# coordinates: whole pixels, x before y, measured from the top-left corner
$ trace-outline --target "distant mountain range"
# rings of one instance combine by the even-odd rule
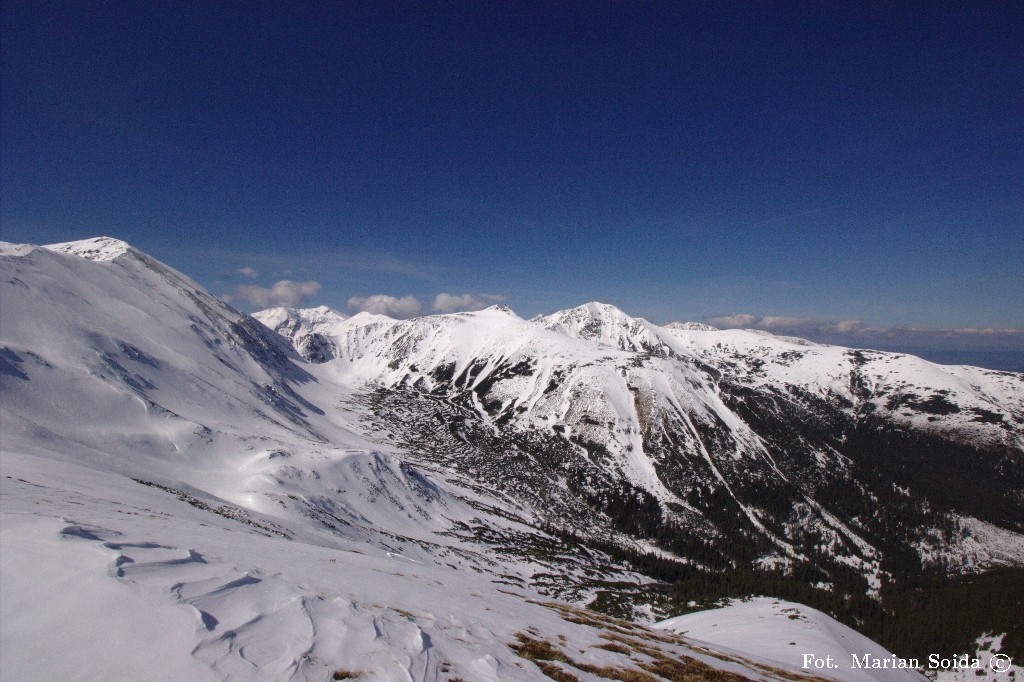
[[[761,594],[798,601],[828,613],[903,656],[970,649],[982,634],[999,635],[1006,651],[1024,651],[1024,374],[935,364],[911,355],[845,348],[747,330],[720,330],[694,323],[655,325],[598,302],[525,321],[507,307],[402,320],[364,313],[348,317],[326,307],[239,313],[176,271],[121,241],[99,238],[45,247],[4,245],[0,318],[5,517],[4,584],[4,620],[27,624],[4,638],[3,677],[23,675],[34,664],[21,651],[64,600],[86,588],[126,600],[121,586],[143,591],[132,611],[144,631],[147,599],[171,622],[174,675],[210,669],[223,678],[320,679],[338,672],[402,679],[591,679],[601,667],[675,680],[665,661],[691,660],[720,672],[770,680],[770,665],[755,651],[732,663],[636,624],[713,605],[723,598]],[[102,574],[55,572],[47,585],[87,577],[68,593],[43,589],[40,561],[75,566],[95,554]],[[106,670],[81,635],[49,672],[84,656],[100,678]],[[613,648],[614,634],[646,644]],[[190,627],[173,605],[195,614]]]

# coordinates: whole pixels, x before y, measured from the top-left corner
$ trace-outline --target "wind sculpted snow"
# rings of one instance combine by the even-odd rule
[[[666,582],[640,572],[626,557],[700,571],[716,565],[791,566],[806,562],[879,580],[886,574],[888,527],[859,512],[886,485],[896,511],[934,498],[915,481],[862,478],[856,426],[880,416],[934,434],[937,443],[979,442],[979,450],[950,450],[1004,466],[1008,495],[1018,483],[1006,461],[1020,451],[1021,376],[935,366],[913,358],[818,346],[751,333],[659,327],[597,304],[531,321],[500,308],[402,321],[365,313],[348,318],[325,308],[240,314],[185,277],[121,241],[103,238],[46,247],[0,246],[0,374],[3,439],[0,670],[2,679],[327,679],[337,672],[382,680],[607,679],[611,674],[704,679],[781,679],[776,665],[716,651],[638,625],[664,615]],[[956,504],[916,516],[920,556],[937,564],[962,559],[956,570],[1019,562],[1019,506]],[[826,491],[841,484],[864,493],[838,508]],[[582,609],[583,605],[631,617],[633,622]]]

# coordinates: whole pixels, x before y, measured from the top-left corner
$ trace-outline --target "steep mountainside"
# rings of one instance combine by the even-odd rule
[[[334,357],[334,348],[329,339],[338,323],[343,322],[347,317],[325,306],[312,309],[300,310],[278,308],[262,311],[260,321],[274,331],[290,339],[301,356],[308,361],[316,363],[325,362]]]
[[[919,560],[953,571],[1024,560],[1020,542],[1006,539],[1023,529],[1020,499],[1024,486],[1020,457],[1024,449],[1024,376],[965,367],[942,367],[910,356],[824,346],[752,332],[657,327],[604,304],[591,304],[527,322],[501,309],[400,321],[365,314],[321,324],[322,312],[274,310],[256,314],[257,320],[310,320],[278,329],[301,344],[313,330],[324,340],[330,377],[341,385],[372,390],[386,422],[389,408],[401,412],[389,421],[401,432],[436,421],[449,427],[416,437],[435,450],[472,452],[475,438],[492,441],[493,461],[470,464],[481,456],[466,452],[468,468],[486,467],[508,489],[516,478],[544,476],[551,519],[564,518],[578,501],[581,509],[603,511],[614,527],[618,497],[634,497],[651,518],[638,517],[630,502],[629,518],[648,527],[622,528],[633,536],[657,536],[668,523],[711,537],[726,534],[742,543],[748,556],[717,556],[724,561],[787,563],[819,552],[870,576],[876,589],[882,549],[913,544]],[[1001,537],[985,550],[986,531]],[[880,498],[891,508],[876,513]],[[959,482],[956,490],[946,484],[951,476]],[[531,466],[515,466],[517,456]]]
[[[623,550],[653,575],[676,580],[677,598],[708,595],[707,571],[736,573],[734,582],[755,589],[773,574],[794,597],[797,584],[812,587],[817,605],[847,611],[847,619],[874,618],[882,629],[881,593],[895,604],[917,589],[922,576],[950,578],[1000,566],[1024,566],[1024,467],[1024,375],[965,367],[939,366],[911,356],[822,345],[753,331],[720,331],[697,325],[654,326],[605,304],[591,304],[527,321],[504,308],[400,321],[364,313],[321,330],[331,348],[323,375],[363,396],[355,401],[374,410],[373,426],[382,440],[401,443],[414,457],[455,469],[506,492],[534,510],[544,523],[589,545]],[[257,319],[283,316],[282,311],[265,311]],[[310,315],[292,310],[291,320]],[[667,569],[658,558],[677,562]]]
[[[476,680],[607,679],[609,675],[780,680],[776,668],[730,656],[543,596],[561,592],[584,604],[603,589],[639,596],[651,581],[593,549],[567,543],[542,528],[533,510],[514,497],[449,469],[419,463],[399,446],[363,436],[370,413],[340,404],[352,402],[344,386],[302,359],[278,335],[212,297],[190,280],[120,241],[104,238],[43,248],[0,244],[0,407],[2,478],[0,482],[0,676],[4,679],[308,680]],[[630,644],[608,648],[612,636]]]
[[[724,596],[769,593],[810,603],[908,656],[929,645],[964,651],[984,632],[1003,633],[1007,651],[1018,645],[1024,553],[1021,458],[1024,409],[1023,375],[935,365],[907,356],[831,347],[768,335],[677,324],[660,327],[599,303],[527,321],[502,308],[400,321],[364,313],[348,318],[327,308],[239,313],[182,275],[120,241],[102,238],[45,247],[0,246],[0,364],[3,474],[1,678],[143,676],[171,679],[324,679],[342,668],[367,679],[423,680],[602,679],[644,674],[660,679],[780,678],[771,665],[709,650],[636,624],[700,607]],[[958,626],[932,631],[936,603],[956,604]],[[59,655],[41,655],[39,643],[56,628],[68,633]],[[164,632],[159,657],[145,642]],[[799,673],[800,659],[788,658],[782,666]]]

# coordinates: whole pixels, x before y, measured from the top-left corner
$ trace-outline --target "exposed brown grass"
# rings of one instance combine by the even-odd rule
[[[614,633],[599,633],[597,637],[623,645],[633,653],[637,653],[646,655],[650,657],[655,657],[663,655],[662,651],[644,641]]]
[[[629,655],[631,653],[630,649],[629,649],[624,646],[612,642],[608,642],[608,643],[597,645],[596,648],[605,650],[625,655]]]
[[[640,665],[645,669],[671,682],[743,682],[749,678],[730,672],[717,669],[701,661],[685,656],[676,659],[661,655],[650,663]]]
[[[521,657],[527,660],[534,661],[568,661],[566,654],[556,647],[550,642],[532,637],[524,633],[517,633],[516,638],[520,642],[509,646]]]
[[[646,672],[626,668],[619,666],[599,666],[574,660],[563,651],[550,642],[536,638],[521,632],[516,635],[518,644],[509,645],[519,656],[536,664],[544,674],[558,682],[578,682],[578,678],[554,663],[556,661],[602,678],[622,682],[660,682],[657,678]],[[630,651],[620,644],[609,643],[598,647],[628,655]]]
[[[616,680],[620,682],[660,682],[658,679],[645,672],[625,668],[618,666],[598,666],[586,664],[576,663],[575,666],[584,671],[605,679]]]
[[[535,629],[515,635],[519,643],[510,645],[522,658],[534,662],[546,676],[559,682],[578,682],[578,677],[567,671],[563,665],[606,679],[621,682],[741,682],[750,678],[738,673],[722,670],[690,656],[676,653],[670,654],[658,645],[684,646],[723,661],[736,663],[789,680],[812,682],[824,682],[822,678],[778,669],[696,646],[679,635],[655,631],[641,625],[560,603],[530,600],[533,604],[539,604],[555,610],[563,620],[598,630],[597,636],[606,642],[593,647],[628,657],[630,663],[642,669],[635,669],[614,665],[599,666],[575,660],[553,643],[543,639]],[[564,647],[568,643],[562,634],[558,642]]]
[[[536,664],[545,675],[556,682],[580,682],[579,678],[565,670],[556,664],[544,661],[537,661]]]
[[[357,679],[362,674],[360,673],[345,669],[338,669],[333,673],[332,680],[340,680]]]

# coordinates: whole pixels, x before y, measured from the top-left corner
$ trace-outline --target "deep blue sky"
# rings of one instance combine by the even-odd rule
[[[427,313],[437,293],[501,296],[524,317],[600,298],[658,322],[742,313],[826,321],[856,319],[871,327],[1024,329],[1024,8],[1021,2],[497,3],[49,3],[6,0],[2,5],[2,239],[40,243],[107,234],[129,241],[248,309],[238,285],[268,288],[280,279],[323,284],[303,302],[346,309],[350,297],[414,295]],[[1024,348],[1021,334],[1006,343]]]

